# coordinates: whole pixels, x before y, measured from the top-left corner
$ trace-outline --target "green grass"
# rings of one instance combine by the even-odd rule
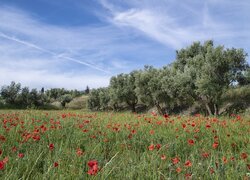
[[[249,178],[250,130],[250,117],[228,117],[216,118],[181,116],[165,118],[158,116],[133,114],[129,113],[96,113],[76,111],[9,111],[0,111],[0,149],[2,152],[0,156],[0,162],[8,156],[8,161],[0,171],[0,179],[185,179],[189,175],[194,179],[240,179]],[[89,168],[87,164],[91,160],[97,160],[99,171],[94,175],[87,175]],[[148,147],[153,144],[162,146],[158,149],[155,147],[151,152]],[[173,163],[173,158],[178,157],[180,161],[176,164]],[[213,142],[218,142],[218,148],[213,148]],[[186,161],[191,161],[191,166],[185,166]],[[25,154],[22,159],[17,156],[21,153]],[[77,149],[83,151],[83,154],[77,154]],[[190,145],[187,140],[193,140],[194,144]],[[49,145],[54,144],[54,149],[50,150]],[[207,153],[208,157],[203,157],[203,153]],[[163,161],[161,158],[163,155],[167,157]],[[54,167],[54,162],[58,162],[58,166]],[[40,140],[32,139],[39,136]],[[179,174],[176,168],[181,168]]]

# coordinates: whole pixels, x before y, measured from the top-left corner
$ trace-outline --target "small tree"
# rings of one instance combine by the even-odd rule
[[[88,86],[87,86],[85,90],[85,94],[89,94],[90,92],[90,90]]]
[[[14,105],[16,102],[18,95],[19,91],[20,93],[21,88],[21,84],[19,83],[16,84],[13,80],[9,86],[3,86],[1,90],[1,95],[3,99],[4,99],[6,103]]]

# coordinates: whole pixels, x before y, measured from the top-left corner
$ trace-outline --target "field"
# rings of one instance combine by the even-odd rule
[[[214,117],[208,118],[198,114],[194,116],[159,116],[152,114],[110,113],[95,113],[76,111],[25,111],[0,111],[0,179],[250,179],[250,144],[250,116],[234,116],[218,118]]]

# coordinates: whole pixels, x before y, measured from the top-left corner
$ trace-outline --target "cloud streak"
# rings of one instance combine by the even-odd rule
[[[59,57],[63,59],[65,59],[69,61],[74,62],[79,64],[84,65],[96,70],[110,74],[110,72],[93,65],[89,63],[81,61],[71,57],[65,56],[64,55],[58,56],[60,55],[52,51],[45,49],[34,44],[26,41],[21,40],[17,38],[9,36],[4,33],[0,32],[0,37],[2,37],[9,40],[22,44],[29,47],[33,48],[42,52],[50,54],[50,55]]]
[[[137,30],[138,33],[150,38],[169,47],[176,49],[181,48],[195,41],[200,41],[209,39],[213,39],[218,43],[227,44],[233,46],[242,46],[248,50],[250,41],[246,39],[250,39],[250,32],[245,29],[246,25],[250,29],[249,23],[242,17],[250,17],[250,3],[243,0],[246,3],[239,3],[235,2],[207,0],[203,1],[189,1],[181,2],[169,0],[163,1],[158,0],[154,1],[147,0],[137,1],[130,0],[126,1],[101,0],[100,2],[102,6],[110,12],[109,15],[103,15],[112,23],[117,26]],[[241,8],[241,11],[236,10],[236,8]],[[236,17],[241,17],[241,19],[236,19]]]

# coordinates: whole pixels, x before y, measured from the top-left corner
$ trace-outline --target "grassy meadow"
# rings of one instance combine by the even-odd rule
[[[250,117],[234,115],[227,117],[204,117],[198,114],[194,116],[158,116],[154,114],[108,113],[98,113],[79,111],[38,111],[32,110],[16,111],[6,110],[0,112],[0,179],[250,179]]]

